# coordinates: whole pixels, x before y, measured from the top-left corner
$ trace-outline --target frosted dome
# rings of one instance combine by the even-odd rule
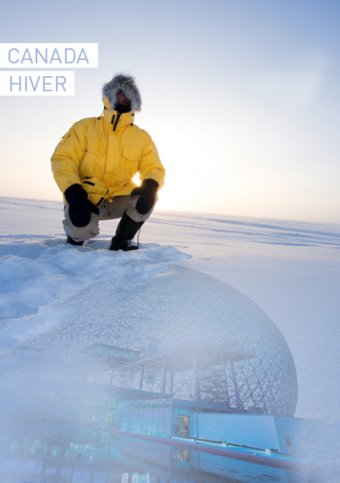
[[[96,368],[96,381],[139,390],[152,392],[164,397],[220,404],[231,410],[254,412],[275,415],[294,415],[297,399],[297,378],[292,356],[285,340],[271,319],[256,305],[235,289],[213,278],[196,271],[176,266],[173,270],[155,274],[151,280],[131,282],[131,278],[112,284],[98,285],[77,295],[77,304],[70,302],[62,308],[69,321],[35,341],[35,345],[48,347],[49,354],[53,347],[69,357],[85,359]]]

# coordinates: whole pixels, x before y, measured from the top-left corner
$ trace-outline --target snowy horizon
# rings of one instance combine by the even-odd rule
[[[207,219],[211,217],[215,219],[222,218],[229,219],[252,220],[256,220],[262,222],[272,222],[287,223],[312,226],[333,226],[340,231],[340,223],[333,221],[315,221],[303,218],[285,217],[286,216],[280,217],[258,216],[237,214],[230,214],[227,212],[201,211],[199,210],[163,209],[156,206],[154,214],[164,215],[183,216],[201,217]],[[50,198],[6,196],[0,196],[0,200],[7,200],[11,202],[35,202],[39,203],[44,202],[58,205],[62,210],[62,195],[59,200]]]

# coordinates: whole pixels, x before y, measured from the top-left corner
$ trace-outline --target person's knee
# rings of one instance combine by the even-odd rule
[[[128,209],[127,207],[126,213],[133,221],[138,222],[145,222],[151,215],[154,209],[156,202],[153,205],[149,211],[145,214],[143,214],[139,213],[136,207],[137,202],[139,198],[139,196],[131,196],[128,205]]]
[[[85,241],[94,237],[99,234],[99,215],[92,213],[90,221],[87,225],[79,227],[74,225],[71,220],[68,214],[68,210],[66,206],[65,213],[65,218],[63,222],[64,230],[66,234],[76,241]]]

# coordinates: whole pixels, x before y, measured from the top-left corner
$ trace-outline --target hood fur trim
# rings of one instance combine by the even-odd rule
[[[117,94],[120,90],[124,92],[125,97],[131,101],[131,111],[141,111],[141,98],[140,93],[135,83],[134,77],[122,74],[118,74],[110,81],[103,86],[102,93],[103,97],[108,99],[110,103],[112,109],[116,103],[116,98]]]

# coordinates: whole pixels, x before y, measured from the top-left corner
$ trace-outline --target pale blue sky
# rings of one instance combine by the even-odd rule
[[[41,199],[61,199],[51,174],[49,158],[61,135],[78,119],[101,114],[101,85],[119,71],[135,75],[143,97],[143,111],[136,115],[136,124],[149,131],[156,143],[167,171],[166,184],[160,195],[159,209],[209,212],[235,215],[340,222],[339,109],[339,38],[340,2],[333,0],[218,0],[200,1],[182,0],[78,1],[12,1],[0,6],[0,42],[97,42],[99,46],[99,69],[76,71],[76,93],[74,97],[1,97],[0,195]]]

